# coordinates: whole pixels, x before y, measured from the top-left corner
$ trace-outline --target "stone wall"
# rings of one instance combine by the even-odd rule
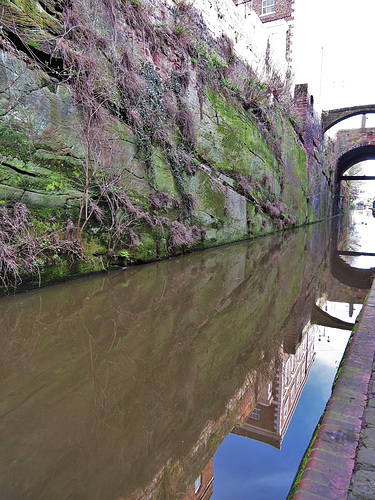
[[[17,234],[7,233],[6,249],[16,248],[17,273],[9,263],[8,272],[16,288],[53,282],[113,265],[143,262],[265,234],[321,219],[329,214],[329,165],[322,160],[310,176],[312,166],[305,160],[316,152],[301,141],[298,124],[291,114],[291,99],[287,85],[266,58],[261,76],[255,71],[261,63],[268,40],[251,34],[262,33],[261,23],[252,16],[243,25],[231,0],[203,1],[199,11],[182,3],[145,1],[141,9],[136,2],[110,10],[107,2],[97,2],[94,9],[84,2],[73,2],[69,11],[45,11],[36,0],[27,8],[15,10],[10,3],[3,14],[3,33],[0,64],[0,85],[3,113],[0,117],[0,197],[4,220],[15,222],[20,202],[29,212],[20,223]],[[33,248],[16,243],[21,240],[33,241]],[[77,261],[80,251],[82,245],[85,258]]]
[[[352,150],[366,146],[375,146],[375,128],[361,128],[363,129],[342,130],[338,131],[336,138],[337,138],[338,152],[339,157],[348,152]]]
[[[326,177],[327,183],[323,186],[317,187],[313,181],[311,184],[311,188],[307,194],[308,203],[312,203],[314,212],[317,214],[327,210],[330,205],[331,196],[331,192],[334,188],[334,181],[333,177],[337,161],[337,148],[334,142],[327,137],[323,138],[321,120],[314,108],[314,97],[309,93],[308,84],[295,85],[294,94],[294,111],[299,121],[301,136],[302,141],[307,154],[307,174],[309,179],[318,178],[322,173]],[[327,165],[327,170],[324,169],[323,165]]]

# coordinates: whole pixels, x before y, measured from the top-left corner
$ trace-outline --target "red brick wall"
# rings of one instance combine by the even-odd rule
[[[195,492],[195,485],[193,484],[189,490],[183,500],[208,500],[212,494],[213,490],[213,457],[212,457],[202,472],[202,477],[201,486],[196,495]]]
[[[266,406],[258,404],[256,408],[260,410],[260,419],[256,420],[249,417],[246,422],[251,425],[261,429],[265,429],[272,432],[275,432],[275,405],[271,404],[270,406]]]
[[[344,130],[337,132],[337,141],[339,150],[338,152],[339,156],[351,150],[356,148],[375,144],[375,128],[368,128],[366,129]]]
[[[258,15],[263,23],[277,20],[281,19],[285,19],[287,21],[293,21],[293,12],[292,7],[295,0],[274,0],[275,6],[275,11],[276,12],[264,15],[262,13],[262,0],[253,0],[249,3],[251,3],[252,8]]]
[[[251,9],[253,9],[261,19],[263,23],[281,19],[284,19],[288,21],[292,21],[294,19],[293,14],[293,6],[294,0],[274,0],[275,4],[275,12],[268,14],[262,15],[262,0],[233,0],[234,4],[237,5],[247,3]]]
[[[301,125],[301,136],[307,155],[307,178],[308,182],[316,175],[320,175],[322,167],[323,157],[323,147],[324,141],[322,131],[322,125],[320,116],[314,109],[314,97],[308,93],[308,84],[300,84],[295,86],[294,97],[294,114],[299,118]],[[317,213],[318,205],[324,197],[322,190],[318,189],[316,184],[316,190],[308,193],[306,198],[308,203],[313,202],[314,212]]]
[[[307,118],[309,103],[308,84],[300,84],[295,86],[294,95],[294,111],[295,115],[299,118],[301,125],[301,132],[304,139],[305,137],[307,122]]]

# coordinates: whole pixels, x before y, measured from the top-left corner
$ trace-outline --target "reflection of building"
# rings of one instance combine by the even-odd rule
[[[183,500],[208,500],[211,496],[213,492],[213,456],[208,463],[189,490]]]
[[[296,350],[295,354],[282,353],[282,364],[277,373],[272,383],[270,383],[260,399],[256,407],[243,425],[236,425],[232,433],[260,441],[280,449],[282,441],[286,432],[300,396],[307,380],[311,367],[315,358],[314,347],[314,329],[310,327],[304,336],[302,341]]]

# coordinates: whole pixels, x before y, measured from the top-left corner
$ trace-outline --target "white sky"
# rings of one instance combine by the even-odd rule
[[[351,213],[352,228],[349,234],[348,248],[358,251],[369,252],[374,252],[375,237],[374,239],[375,231],[375,219],[372,214],[371,210],[356,210]],[[375,268],[375,257],[365,256],[353,257],[352,256],[344,258],[349,262],[351,266],[361,268]]]
[[[293,49],[293,59],[296,70],[296,83],[308,83],[316,102],[321,104],[321,109],[331,109],[350,106],[375,103],[375,88],[374,84],[375,68],[373,55],[374,39],[375,0],[363,0],[356,2],[349,0],[316,0],[312,2],[305,0],[295,0],[295,11]]]
[[[363,0],[356,2],[349,0],[316,0],[312,2],[305,0],[295,0],[294,31],[292,50],[293,64],[296,74],[295,83],[308,83],[310,93],[314,95],[314,105],[318,111],[365,104],[375,104],[375,59],[373,55],[375,44],[375,0]],[[340,123],[329,131],[329,135],[333,136],[338,129],[360,128],[362,116],[356,116]],[[364,185],[366,196],[375,196],[375,181],[366,181]],[[375,175],[375,161],[368,161],[364,174]],[[367,114],[366,127],[375,127],[375,114]]]
[[[315,363],[319,365],[321,370],[334,367],[337,369],[348,341],[351,334],[351,330],[344,330],[320,326],[314,326],[315,338],[314,349],[316,353],[316,359]],[[362,308],[362,304],[353,304],[353,315],[351,317],[349,304],[336,302],[326,301],[322,308],[327,313],[334,317],[350,323],[354,323]],[[322,373],[322,377],[325,377],[325,373]]]

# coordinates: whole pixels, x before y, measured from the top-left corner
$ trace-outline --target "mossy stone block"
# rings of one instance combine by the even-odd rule
[[[154,188],[159,191],[167,193],[172,196],[176,198],[178,197],[178,192],[176,188],[174,177],[168,164],[163,157],[160,151],[155,151],[154,159],[153,159],[155,171],[154,172]]]

